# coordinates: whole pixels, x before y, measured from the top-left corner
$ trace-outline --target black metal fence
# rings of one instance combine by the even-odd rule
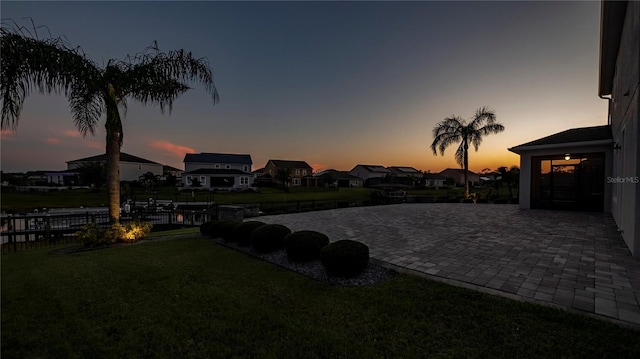
[[[35,213],[23,215],[5,215],[1,216],[2,226],[0,234],[2,252],[20,251],[62,244],[74,243],[78,242],[75,233],[85,225],[91,223],[96,223],[101,226],[107,226],[109,222],[109,217],[106,211],[90,212],[59,214]],[[246,206],[245,217],[260,215],[273,215],[353,207],[380,205],[408,202],[436,202],[436,198],[427,196],[419,197],[403,197],[366,200],[306,200],[282,202],[267,202],[256,204],[240,204],[236,206]],[[169,210],[158,210],[154,211],[140,210],[129,213],[122,213],[121,222],[127,222],[136,220],[149,222],[153,224],[152,231],[157,231],[198,226],[207,221],[217,220],[221,205],[210,204],[204,207],[180,208]],[[259,207],[259,211],[253,210]]]

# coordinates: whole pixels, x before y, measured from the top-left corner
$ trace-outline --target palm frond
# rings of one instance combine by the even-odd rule
[[[95,89],[88,89],[83,86],[77,85],[72,87],[72,89],[69,95],[69,102],[75,125],[84,137],[89,133],[95,136],[95,129],[101,118],[104,112],[104,103],[100,92]]]
[[[436,125],[433,130],[434,139],[430,147],[434,154],[437,155],[438,149],[443,156],[446,148],[450,145],[458,142],[462,140],[462,130],[464,127],[464,120],[456,116],[451,116]]]
[[[464,146],[464,142],[461,142],[456,151],[455,156],[456,163],[457,163],[462,167],[464,167],[464,155],[465,151]]]
[[[0,67],[0,77],[2,108],[1,128],[16,127],[25,97],[35,88],[41,93],[62,93],[68,96],[73,85],[78,83],[95,71],[95,65],[83,55],[78,48],[72,48],[61,38],[42,39],[25,36],[23,32],[17,31],[3,26],[0,30],[0,51],[2,55],[2,61]]]

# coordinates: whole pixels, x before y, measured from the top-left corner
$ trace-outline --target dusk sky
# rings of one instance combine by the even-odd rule
[[[156,40],[161,50],[168,51],[182,48],[207,59],[215,73],[215,81],[221,100],[215,107],[203,87],[196,85],[174,103],[173,113],[162,115],[158,106],[142,106],[131,100],[124,121],[124,152],[183,169],[185,152],[213,152],[251,154],[256,170],[270,159],[304,160],[318,170],[330,168],[349,171],[357,164],[412,167],[437,173],[448,167],[459,168],[453,157],[457,146],[450,146],[443,156],[434,156],[430,149],[433,125],[450,115],[470,118],[478,107],[490,106],[506,131],[485,138],[478,152],[470,151],[470,169],[475,171],[519,164],[519,157],[506,149],[569,128],[607,124],[607,102],[597,97],[600,2],[160,2],[13,2],[3,0],[0,4],[1,17],[27,26],[29,16],[36,25],[46,25],[54,37],[64,36],[99,64],[140,52]],[[104,119],[94,137],[83,138],[75,129],[66,98],[56,95],[40,95],[37,91],[27,97],[16,133],[2,131],[1,169],[6,172],[66,169],[66,161],[105,153]]]

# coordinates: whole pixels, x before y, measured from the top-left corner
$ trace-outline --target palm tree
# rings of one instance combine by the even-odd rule
[[[468,165],[468,148],[471,143],[477,151],[485,135],[502,132],[504,130],[504,126],[496,122],[496,117],[494,111],[486,107],[479,108],[469,123],[457,116],[448,117],[434,126],[433,133],[434,139],[430,147],[436,156],[439,149],[442,156],[445,150],[449,145],[460,142],[460,144],[455,154],[456,161],[464,170],[465,192],[464,197],[469,198]]]
[[[166,108],[171,112],[174,100],[190,88],[186,83],[195,81],[201,83],[212,97],[214,105],[219,99],[213,80],[213,73],[206,61],[183,50],[160,52],[155,42],[141,53],[134,56],[127,56],[124,61],[112,59],[104,66],[100,66],[85,55],[79,47],[72,47],[62,38],[39,38],[35,26],[33,35],[23,28],[17,29],[3,25],[0,30],[2,59],[1,68],[1,93],[2,108],[1,129],[16,129],[25,97],[35,88],[42,93],[62,93],[67,97],[76,128],[84,135],[94,135],[96,127],[104,114],[106,133],[107,177],[109,204],[109,214],[112,222],[119,222],[120,192],[119,169],[120,148],[123,142],[123,130],[120,108],[126,112],[128,98],[146,104],[150,103],[159,104],[162,114]]]

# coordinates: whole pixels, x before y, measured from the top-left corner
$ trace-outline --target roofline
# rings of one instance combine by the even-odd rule
[[[583,147],[592,146],[609,145],[613,144],[613,139],[608,139],[604,140],[598,140],[575,142],[571,142],[551,144],[542,145],[524,146],[518,146],[507,149],[514,153],[519,154],[525,151],[540,150],[561,148],[572,147]]]
[[[613,80],[618,52],[620,45],[621,37],[628,1],[601,1],[600,37],[599,79],[598,90],[599,97],[611,95],[613,84]]]

